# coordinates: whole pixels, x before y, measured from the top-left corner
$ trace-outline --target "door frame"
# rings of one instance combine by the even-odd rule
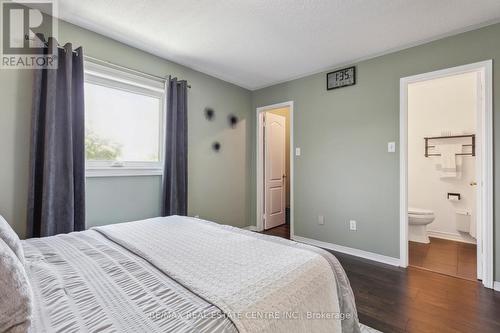
[[[483,285],[488,288],[493,288],[493,243],[493,131],[493,119],[492,115],[493,99],[492,91],[493,87],[493,60],[479,62],[430,72],[402,78],[400,80],[400,266],[408,267],[408,147],[408,85],[413,83],[473,72],[480,74],[481,98],[477,117],[478,121],[477,132],[480,144],[476,149],[481,166],[476,172],[480,177],[477,182],[482,185],[478,194],[480,202],[478,206],[477,237],[478,279],[482,279]]]
[[[290,234],[293,235],[294,225],[294,153],[294,143],[293,116],[294,102],[292,101],[285,102],[269,105],[256,108],[256,227],[257,231],[264,231],[263,214],[263,202],[264,198],[263,194],[264,188],[263,184],[264,182],[264,162],[263,154],[265,153],[263,147],[263,116],[264,112],[280,108],[288,108],[289,112],[289,118],[290,122],[289,126],[290,138],[290,171],[288,176],[290,180],[290,187],[289,191],[290,195]]]

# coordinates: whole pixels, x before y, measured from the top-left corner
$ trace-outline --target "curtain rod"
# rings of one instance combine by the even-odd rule
[[[49,45],[48,41],[47,41],[43,42],[43,43],[45,47],[43,48],[48,48],[49,46]],[[58,44],[57,47],[59,49],[65,50],[66,52],[66,49],[62,46]],[[72,50],[72,52],[78,55],[78,52],[76,50]],[[35,39],[31,38],[30,39],[30,40],[35,41]]]
[[[159,76],[140,71],[127,67],[120,65],[118,65],[108,61],[99,59],[91,56],[84,55],[84,59],[103,64],[109,65],[116,68],[128,71],[128,72],[136,74],[145,77],[151,78],[157,80],[157,81],[166,82],[166,78],[164,77]],[[187,85],[188,88],[191,88],[191,85]]]
[[[57,45],[58,50],[59,49],[63,49],[62,50],[66,51],[66,50],[63,46]],[[76,50],[72,50],[72,53],[74,53],[78,55],[78,52]],[[48,47],[47,44],[46,47]]]

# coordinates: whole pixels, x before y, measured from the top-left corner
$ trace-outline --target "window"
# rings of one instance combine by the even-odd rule
[[[87,62],[85,66],[85,144],[87,176],[114,176],[158,174],[162,173],[164,107],[164,96],[163,83],[109,67]]]

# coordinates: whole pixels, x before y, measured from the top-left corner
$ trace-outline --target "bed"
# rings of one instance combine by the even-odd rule
[[[24,267],[33,297],[31,328],[33,332],[281,332],[360,332],[353,294],[347,278],[340,264],[333,255],[316,247],[194,218],[171,216],[93,228],[86,231],[21,241],[24,258]]]

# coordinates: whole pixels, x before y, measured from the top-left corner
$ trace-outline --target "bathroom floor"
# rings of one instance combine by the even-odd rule
[[[430,237],[430,244],[413,242],[409,241],[409,262],[410,266],[422,268],[436,272],[461,278],[476,281],[477,268],[476,263],[476,245]]]

